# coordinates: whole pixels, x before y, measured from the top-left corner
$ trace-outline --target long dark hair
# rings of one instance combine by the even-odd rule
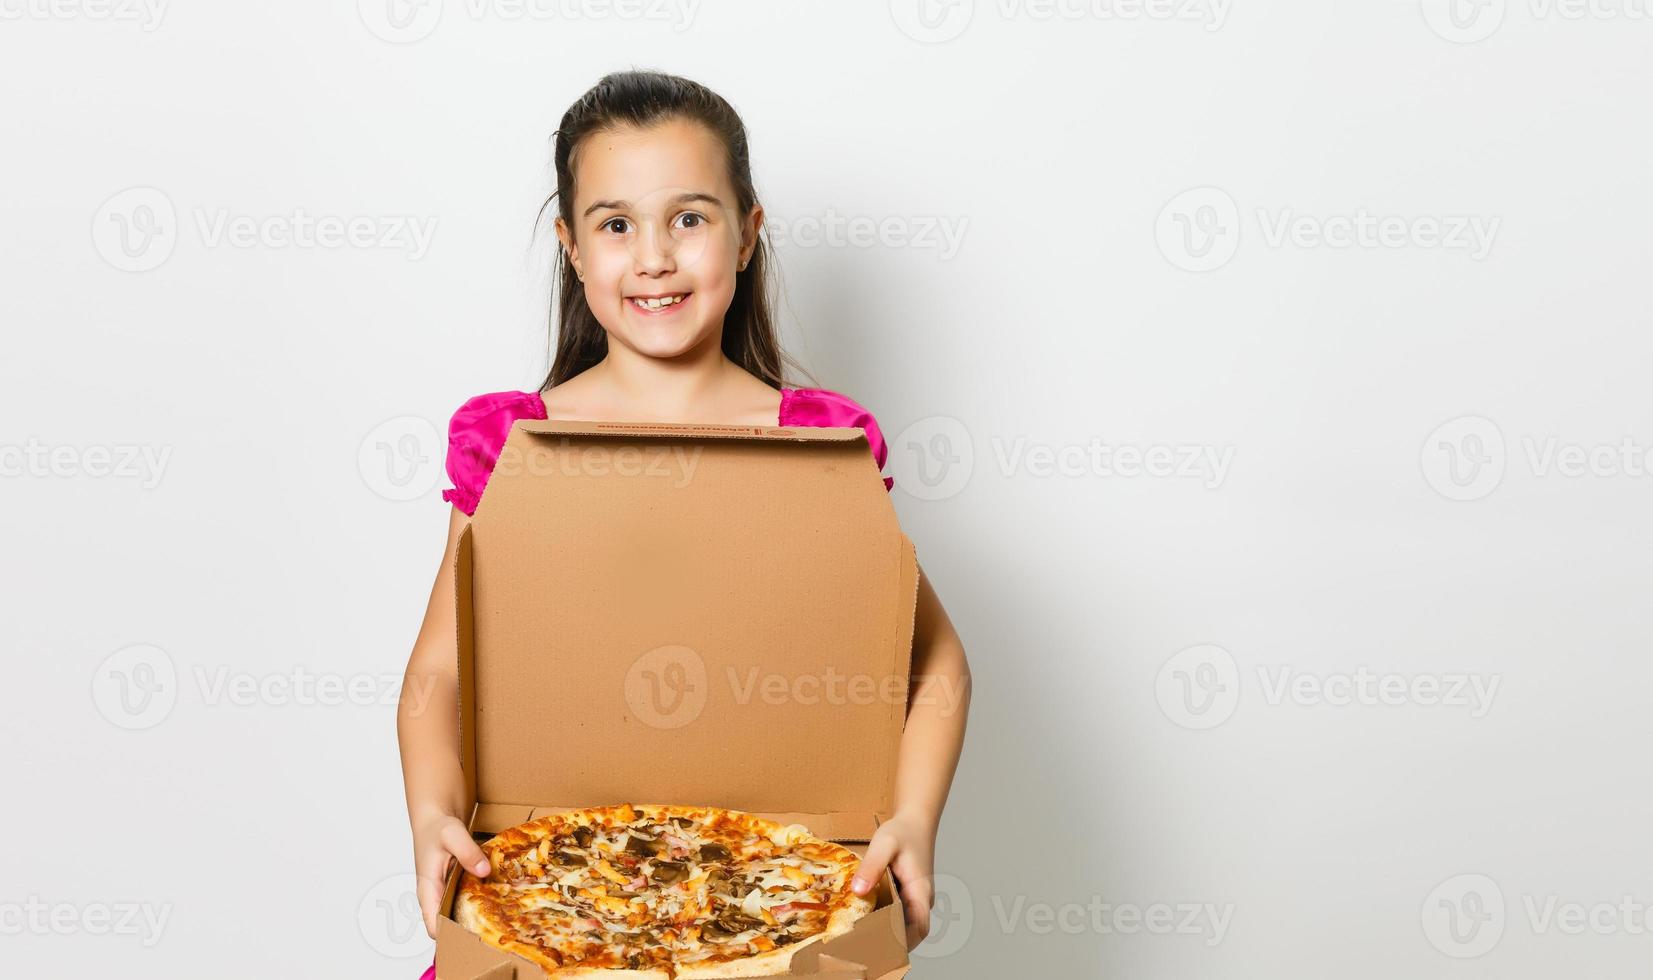
[[[747,134],[741,118],[727,101],[700,83],[659,71],[635,70],[607,74],[566,111],[553,138],[556,191],[541,209],[541,219],[553,200],[570,231],[574,226],[573,159],[583,140],[592,133],[624,125],[641,128],[676,119],[698,122],[718,137],[725,149],[730,181],[735,190],[739,214],[746,217],[757,202],[750,164]],[[766,242],[761,232],[745,270],[737,273],[735,291],[723,324],[722,350],[729,359],[774,388],[786,382],[784,371],[789,367],[807,377],[809,373],[781,349],[772,315]],[[607,353],[607,335],[586,302],[584,291],[566,251],[558,247],[550,318],[552,359],[541,391],[562,383],[600,362]]]

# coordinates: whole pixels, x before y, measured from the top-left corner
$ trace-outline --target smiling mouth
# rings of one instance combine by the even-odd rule
[[[631,297],[626,301],[641,313],[655,314],[676,309],[691,296],[692,292],[684,292],[651,297]]]

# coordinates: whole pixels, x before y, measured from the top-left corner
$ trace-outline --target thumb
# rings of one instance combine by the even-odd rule
[[[851,885],[853,891],[859,895],[864,895],[871,891],[884,872],[897,849],[896,841],[892,835],[881,832],[875,834],[868,846],[867,852],[860,860],[857,871]]]
[[[485,877],[490,871],[490,863],[484,851],[470,836],[463,824],[454,819],[443,827],[440,837],[443,847],[458,860],[460,864],[480,877]]]

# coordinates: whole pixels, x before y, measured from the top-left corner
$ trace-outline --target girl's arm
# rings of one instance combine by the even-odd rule
[[[933,827],[939,823],[962,748],[968,710],[970,675],[963,646],[931,584],[920,568],[907,721],[900,746],[894,814],[922,819]]]
[[[424,619],[407,665],[396,719],[408,809],[413,839],[418,898],[428,934],[434,938],[439,904],[452,855],[481,875],[488,873],[485,855],[470,836],[466,822],[473,801],[468,800],[459,755],[457,651],[453,564],[458,538],[469,519],[456,507],[452,512],[446,548],[433,585]]]
[[[963,646],[929,580],[920,571],[907,719],[900,746],[893,816],[872,838],[856,876],[855,888],[859,893],[869,890],[888,865],[899,882],[906,912],[908,948],[916,946],[928,932],[933,892],[934,844],[939,823],[962,748],[969,703],[971,678]]]

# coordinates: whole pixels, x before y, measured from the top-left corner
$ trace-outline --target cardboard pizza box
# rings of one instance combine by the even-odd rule
[[[515,424],[456,552],[455,580],[459,655],[461,754],[478,839],[554,810],[627,802],[722,806],[800,824],[861,854],[880,822],[891,815],[899,743],[904,725],[918,578],[914,547],[902,532],[864,432],[860,428],[719,426],[523,420]],[[896,980],[908,971],[902,907],[888,871],[874,893],[875,909],[846,934],[799,950],[787,979]],[[538,966],[482,942],[451,919],[459,871],[447,883],[436,945],[438,980],[543,980]]]

